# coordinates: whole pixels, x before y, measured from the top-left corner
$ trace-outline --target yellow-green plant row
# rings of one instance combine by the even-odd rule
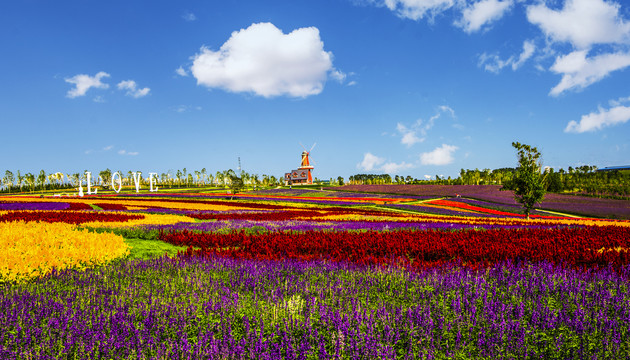
[[[0,254],[0,282],[18,282],[49,273],[54,266],[59,270],[69,268],[82,270],[90,266],[101,264],[119,257],[125,256],[129,253],[129,249],[121,236],[110,233],[96,233],[85,230],[77,230],[74,225],[60,223],[18,222],[0,223],[0,246],[3,250]]]

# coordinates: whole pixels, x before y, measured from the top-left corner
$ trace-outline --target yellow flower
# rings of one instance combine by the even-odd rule
[[[89,266],[98,265],[119,257],[129,255],[129,249],[121,236],[108,233],[99,234],[85,230],[76,230],[74,225],[62,223],[18,222],[0,223],[0,246],[3,250],[0,254],[0,282],[16,282],[47,274],[54,268],[60,269],[71,268],[82,270]]]

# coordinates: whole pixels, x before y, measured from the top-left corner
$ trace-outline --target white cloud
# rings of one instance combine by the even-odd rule
[[[419,118],[410,128],[401,123],[397,123],[397,132],[402,135],[401,143],[409,147],[410,147],[417,143],[424,141],[428,132],[434,125],[436,120],[440,118],[443,113],[448,113],[451,117],[456,118],[455,113],[453,109],[446,105],[438,106],[438,112],[434,115],[426,122]]]
[[[630,66],[630,21],[623,18],[619,11],[621,7],[619,3],[613,1],[599,0],[566,0],[562,9],[551,9],[543,2],[527,6],[527,17],[530,23],[537,25],[546,36],[550,46],[559,43],[570,43],[574,51],[557,56],[555,62],[550,70],[563,76],[560,82],[550,91],[549,95],[556,96],[568,90],[581,90],[602,79],[612,72]],[[597,55],[587,58],[590,52]]]
[[[330,76],[334,79],[340,83],[343,83],[347,76],[348,75],[336,69],[332,69],[334,70],[330,71]]]
[[[399,174],[404,170],[413,168],[413,165],[405,162],[403,160],[403,162],[399,164],[391,162],[385,163],[382,167],[382,169],[385,173],[390,174]]]
[[[593,112],[582,116],[579,123],[575,121],[570,121],[564,131],[578,133],[590,132],[599,130],[605,127],[626,123],[630,120],[630,107],[622,106],[617,106],[607,110],[600,107],[598,112]]]
[[[398,123],[397,124],[397,128],[398,132],[402,135],[401,142],[403,144],[407,146],[408,147],[410,147],[416,143],[421,142],[425,140],[424,138],[419,138],[416,133],[418,131],[407,128],[404,124]]]
[[[630,102],[630,95],[629,97],[621,98],[614,100],[610,100],[609,103],[612,106],[618,106],[622,104],[623,103]]]
[[[384,3],[389,9],[397,13],[398,16],[415,20],[421,19],[428,13],[430,20],[440,13],[454,6],[455,2],[454,0],[385,0]]]
[[[462,18],[454,24],[462,28],[468,33],[479,31],[483,26],[499,19],[510,9],[513,4],[512,0],[501,1],[495,0],[481,0],[468,7],[465,8],[462,13]]]
[[[135,156],[139,154],[138,152],[129,152],[125,150],[119,150],[118,153],[120,155],[122,155]]]
[[[125,80],[117,84],[118,90],[127,90],[126,95],[136,98],[145,97],[151,90],[147,87],[140,89],[137,86],[136,82],[132,80]]]
[[[588,50],[578,50],[563,56],[559,56],[550,70],[556,73],[563,75],[561,81],[550,91],[550,95],[556,96],[568,90],[579,89],[583,89],[607,76],[611,72],[625,68],[630,66],[630,53],[626,52],[609,53],[587,58]]]
[[[596,44],[627,43],[630,38],[630,24],[619,16],[620,4],[599,0],[566,0],[561,11],[548,8],[545,3],[527,6],[527,17],[529,22],[539,26],[548,38],[558,42],[569,42],[578,48],[584,49]]]
[[[536,48],[535,47],[534,43],[531,41],[525,41],[523,44],[523,50],[519,56],[519,59],[511,63],[512,68],[514,71],[516,70],[526,62],[533,54]]]
[[[357,168],[358,168],[364,171],[370,171],[374,170],[379,166],[384,163],[385,159],[372,154],[368,152],[364,154],[364,157],[361,163],[357,164]]]
[[[187,77],[189,75],[187,71],[181,66],[174,71],[179,75],[183,77]]]
[[[453,153],[459,148],[456,146],[444,144],[442,146],[437,148],[430,152],[421,153],[420,158],[422,165],[446,165],[454,162]]]
[[[194,13],[190,12],[187,12],[183,14],[182,17],[185,21],[191,22],[197,20],[197,18]]]
[[[498,55],[495,54],[491,55],[484,53],[480,56],[478,65],[488,71],[495,73],[499,73],[504,67],[509,66],[515,71],[523,65],[534,53],[536,48],[534,43],[528,40],[523,42],[523,49],[518,58],[512,56],[506,60],[500,59]]]
[[[113,149],[114,146],[112,145],[110,145],[105,147],[104,146],[103,151],[108,151],[112,149]]]
[[[318,94],[322,91],[329,72],[335,71],[332,64],[332,53],[324,51],[317,27],[299,28],[286,35],[272,23],[257,23],[233,33],[217,52],[204,46],[199,53],[195,55],[191,71],[198,84],[213,88],[220,88],[233,92],[250,92],[263,97],[271,97],[283,95],[294,97],[305,97]],[[339,72],[330,76],[340,76]]]
[[[70,78],[63,79],[68,83],[74,84],[76,88],[69,90],[66,96],[69,98],[75,98],[80,96],[84,96],[89,89],[95,87],[93,88],[107,89],[109,85],[101,82],[101,79],[111,76],[109,74],[101,71],[97,73],[94,77],[84,74],[79,74],[74,76]]]

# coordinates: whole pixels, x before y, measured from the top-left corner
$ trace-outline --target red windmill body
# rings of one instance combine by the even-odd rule
[[[314,168],[310,163],[309,157],[310,151],[304,150],[301,155],[301,165],[296,169],[288,173],[285,173],[285,185],[308,185],[313,184],[312,171]],[[311,150],[315,147],[315,143],[311,149]]]

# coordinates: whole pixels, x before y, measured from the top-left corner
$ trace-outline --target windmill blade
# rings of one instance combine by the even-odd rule
[[[309,151],[309,153],[314,149],[317,143],[315,141],[314,143]]]
[[[308,152],[304,145],[300,142],[299,141],[300,146],[306,151]]]

